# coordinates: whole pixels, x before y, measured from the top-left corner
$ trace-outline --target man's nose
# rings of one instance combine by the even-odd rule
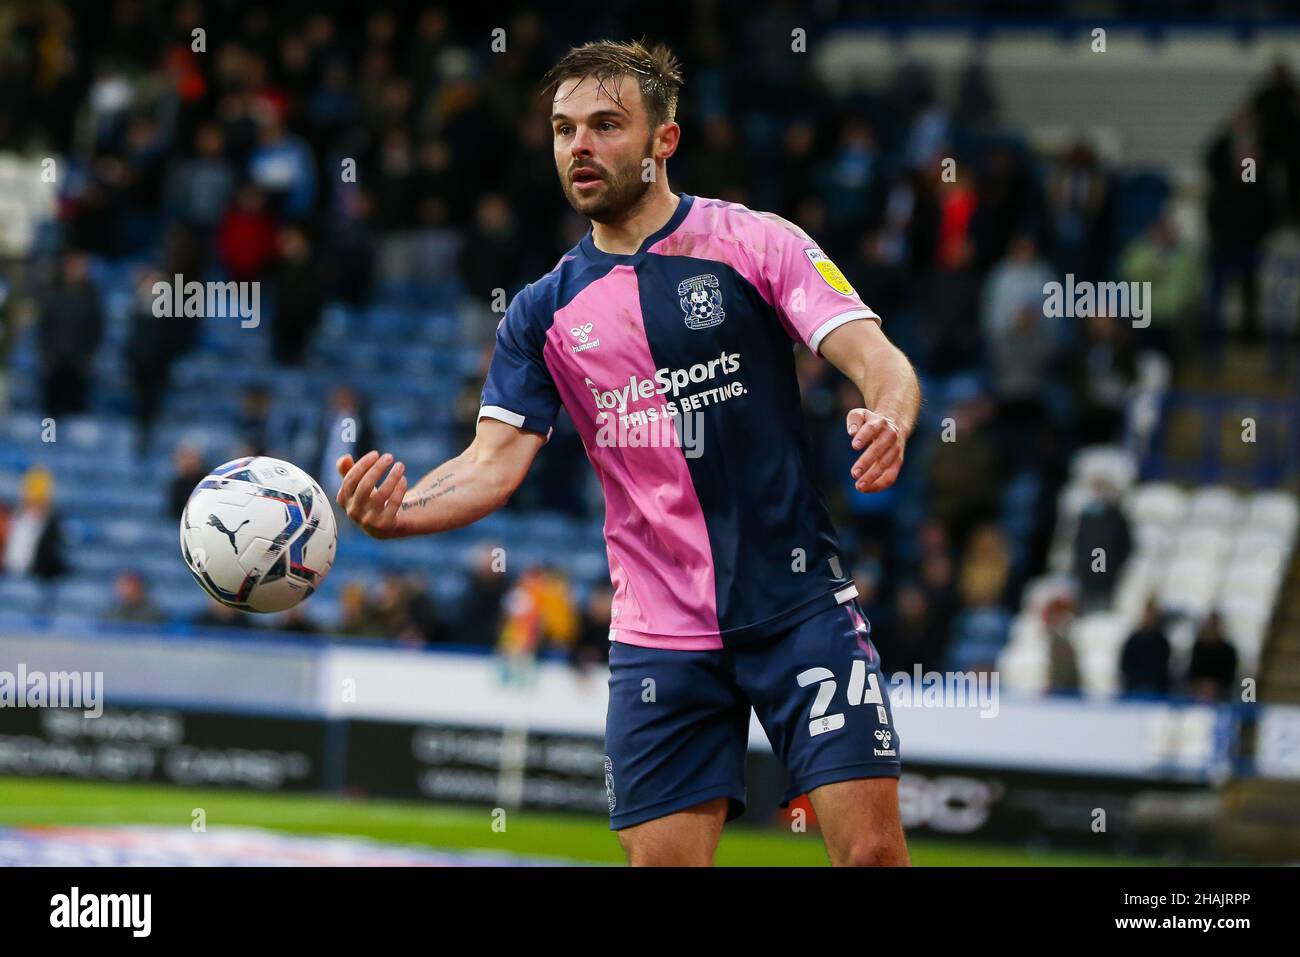
[[[575,133],[571,145],[571,151],[574,159],[591,156],[592,152],[590,144],[591,133],[584,128],[579,128]]]

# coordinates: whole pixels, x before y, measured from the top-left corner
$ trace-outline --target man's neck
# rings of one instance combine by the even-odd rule
[[[644,198],[629,214],[617,223],[592,222],[592,240],[598,250],[605,253],[626,255],[636,253],[646,238],[660,229],[672,218],[681,198],[664,187],[648,190]]]

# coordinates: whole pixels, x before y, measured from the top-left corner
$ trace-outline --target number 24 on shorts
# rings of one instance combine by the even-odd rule
[[[832,672],[824,667],[814,667],[800,673],[795,677],[800,687],[806,687],[815,682],[821,682],[809,714],[809,735],[813,736],[842,728],[845,723],[845,715],[841,713],[827,715],[826,712],[834,696],[837,685]],[[866,663],[859,659],[854,659],[847,689],[849,706],[872,704],[876,705],[879,722],[888,724],[888,719],[876,673],[867,671]]]

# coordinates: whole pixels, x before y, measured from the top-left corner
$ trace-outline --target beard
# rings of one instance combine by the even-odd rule
[[[601,178],[603,184],[590,194],[577,191],[567,171],[560,174],[562,189],[568,202],[577,213],[592,221],[606,223],[623,219],[646,196],[652,182],[643,180],[641,173],[643,159],[650,156],[653,138],[647,140],[643,156],[618,169],[608,169],[590,162],[573,164],[577,166],[586,166],[596,171]]]

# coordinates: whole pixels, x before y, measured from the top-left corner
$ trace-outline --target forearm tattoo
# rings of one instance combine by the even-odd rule
[[[455,477],[454,473],[449,473],[434,481],[430,486],[419,494],[415,499],[403,502],[400,507],[402,511],[422,507],[437,498],[455,491],[458,486],[452,485],[443,486]]]

